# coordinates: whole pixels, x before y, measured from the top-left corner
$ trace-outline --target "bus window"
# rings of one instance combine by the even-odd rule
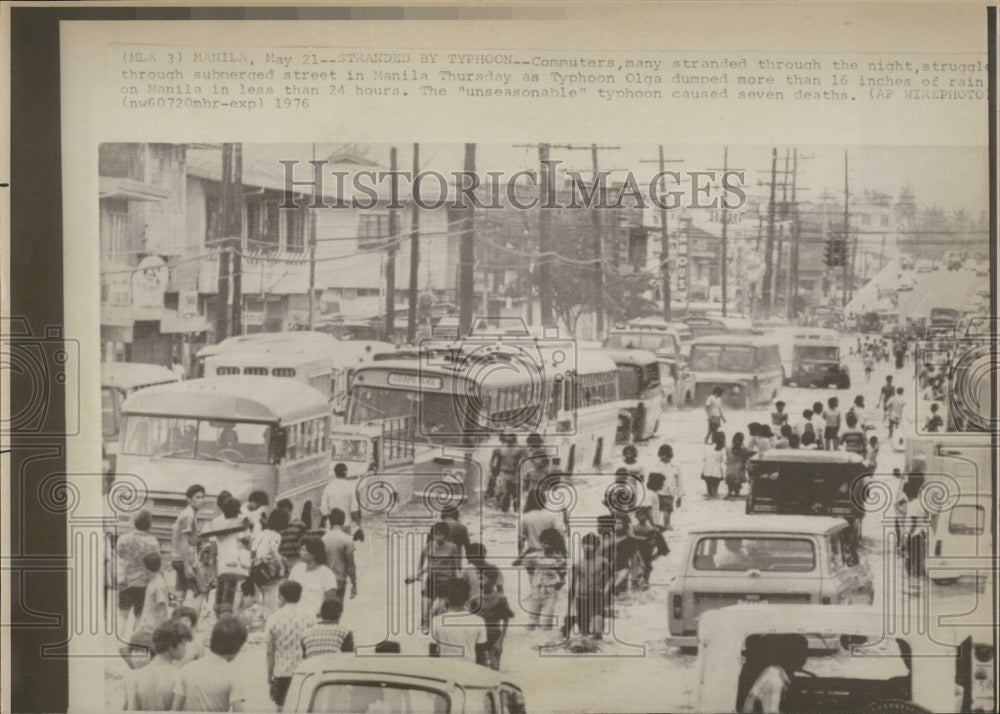
[[[300,457],[301,451],[300,443],[301,435],[301,424],[293,424],[288,429],[288,436],[286,450],[286,456],[287,460],[293,461]]]
[[[198,425],[198,444],[197,455],[205,457],[218,457],[250,463],[269,463],[268,459],[270,428],[266,425],[219,421],[201,421]]]

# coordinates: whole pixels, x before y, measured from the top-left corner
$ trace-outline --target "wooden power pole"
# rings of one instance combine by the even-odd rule
[[[470,205],[464,209],[463,226],[460,242],[459,261],[459,331],[461,336],[468,336],[472,323],[473,312],[475,303],[474,294],[475,283],[474,278],[475,249],[474,245],[475,237],[475,213],[474,204],[470,200]],[[465,148],[464,172],[471,175],[475,173],[476,159],[476,143],[466,143]]]
[[[408,306],[407,340],[412,346],[415,342],[417,320],[419,251],[419,207],[414,202],[412,212],[411,225]],[[416,177],[419,173],[419,144],[413,143],[413,176]]]

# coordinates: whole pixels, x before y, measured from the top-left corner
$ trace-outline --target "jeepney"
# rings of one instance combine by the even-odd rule
[[[781,711],[880,714],[917,714],[921,712],[996,712],[994,665],[995,649],[994,632],[980,628],[962,631],[953,626],[939,628],[930,636],[920,622],[867,607],[845,606],[790,605],[780,608],[755,605],[736,605],[706,613],[699,629],[695,712],[743,712],[756,677],[778,656],[801,661],[800,669],[789,673],[790,681],[781,698]]]
[[[860,538],[866,477],[870,470],[860,455],[844,451],[789,449],[774,449],[754,456],[749,463],[749,493],[746,504],[746,514],[774,514],[785,515],[838,516],[845,518],[852,527],[856,537]]]

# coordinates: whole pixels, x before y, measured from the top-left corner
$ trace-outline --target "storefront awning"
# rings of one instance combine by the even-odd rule
[[[165,190],[152,185],[124,178],[100,176],[99,181],[99,198],[115,198],[136,201],[160,201],[169,198],[169,192]]]
[[[161,334],[172,333],[198,333],[208,331],[213,328],[210,324],[204,317],[198,316],[182,317],[164,315],[160,321],[160,330]]]

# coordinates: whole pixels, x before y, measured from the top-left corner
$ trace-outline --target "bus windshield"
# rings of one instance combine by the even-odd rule
[[[640,349],[655,352],[665,352],[671,354],[675,353],[678,347],[674,338],[671,334],[646,332],[617,332],[609,335],[606,341],[606,347],[621,349]]]
[[[265,424],[193,419],[181,417],[164,417],[141,415],[131,415],[124,418],[123,454],[202,460],[220,460],[232,462],[266,464],[276,462],[270,452],[271,427]]]
[[[351,397],[347,423],[357,424],[397,417],[419,416],[421,422],[414,435],[418,440],[422,437],[435,444],[441,438],[462,435],[477,421],[460,406],[461,397],[445,393],[429,393],[416,391],[367,386],[356,386],[351,389]]]
[[[839,361],[839,347],[832,345],[825,346],[817,345],[796,345],[794,348],[795,356],[802,360],[831,361]]]
[[[690,368],[695,371],[713,371],[746,372],[753,371],[755,347],[749,346],[724,345],[694,345],[691,350],[690,359]]]

